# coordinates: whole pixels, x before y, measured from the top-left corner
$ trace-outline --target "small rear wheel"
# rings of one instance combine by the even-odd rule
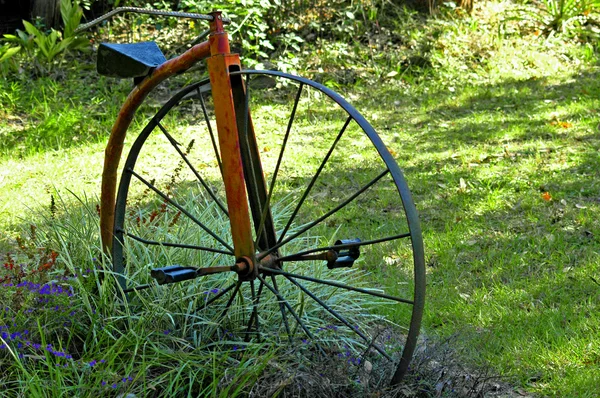
[[[415,206],[400,168],[370,124],[342,97],[316,82],[282,73],[267,71],[243,71],[232,73],[232,84],[240,90],[236,103],[242,155],[253,225],[258,277],[244,278],[236,272],[223,180],[221,163],[209,81],[202,81],[184,88],[165,103],[134,142],[124,166],[116,202],[112,259],[120,290],[127,295],[130,307],[141,312],[163,307],[161,314],[189,340],[201,345],[233,344],[237,348],[255,341],[284,343],[293,349],[337,359],[356,370],[357,376],[372,380],[386,378],[396,384],[405,375],[416,346],[424,306],[425,276],[422,238]]]

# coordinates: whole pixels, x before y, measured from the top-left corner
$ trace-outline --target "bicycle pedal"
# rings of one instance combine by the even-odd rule
[[[193,279],[197,276],[197,268],[193,267],[186,267],[175,265],[170,266],[159,268],[151,269],[150,273],[152,278],[156,279],[157,283],[160,285],[179,282],[186,280]]]
[[[349,268],[353,266],[355,260],[359,258],[360,254],[359,245],[353,246],[347,249],[335,250],[337,255],[336,260],[332,262],[328,262],[327,266],[329,269],[342,268]],[[360,243],[362,241],[358,238],[354,239],[340,240],[335,241],[335,246],[340,245],[356,243]]]

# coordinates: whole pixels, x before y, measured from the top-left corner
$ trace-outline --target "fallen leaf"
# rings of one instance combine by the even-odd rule
[[[560,122],[557,124],[561,127],[566,129],[567,128],[571,128],[572,126],[573,125],[569,122]]]
[[[459,181],[459,190],[464,192],[465,190],[466,192],[467,186],[466,181],[462,178],[460,178]]]
[[[575,207],[579,209],[585,209],[588,207],[583,205],[577,204],[575,204]]]
[[[552,198],[549,192],[544,192],[541,196],[543,200],[548,201],[550,201]]]
[[[393,77],[399,74],[398,73],[397,71],[392,71],[388,73],[387,72],[386,77]]]

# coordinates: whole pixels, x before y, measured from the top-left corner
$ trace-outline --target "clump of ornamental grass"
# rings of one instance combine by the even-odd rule
[[[222,316],[230,295],[203,310],[203,304],[223,291],[236,275],[225,273],[167,286],[156,286],[124,295],[108,262],[101,254],[98,232],[98,215],[94,204],[87,198],[78,199],[77,205],[68,205],[58,196],[49,215],[38,215],[39,223],[23,233],[13,251],[2,255],[0,298],[5,305],[0,313],[0,380],[10,393],[28,395],[78,393],[84,396],[128,393],[141,396],[174,396],[183,394],[224,396],[251,395],[267,389],[261,382],[268,381],[272,393],[302,391],[310,393],[316,375],[323,380],[327,391],[344,394],[376,391],[387,386],[394,368],[373,354],[354,332],[331,317],[321,307],[291,284],[277,278],[279,292],[313,332],[314,342],[288,314],[289,334],[284,322],[277,297],[265,289],[259,303],[252,299],[252,285],[245,282],[233,298],[226,315]],[[380,316],[372,314],[374,307],[382,304],[375,299],[357,300],[356,294],[327,286],[314,286],[313,291],[320,297],[328,297],[331,305],[353,322],[353,326],[371,336],[392,355],[403,347],[402,333]],[[128,256],[126,277],[144,284],[150,267],[161,266],[155,261],[162,259],[207,266],[219,264],[219,257],[202,264],[170,249],[131,245],[125,249]],[[171,213],[176,222],[166,216],[157,217],[156,231],[202,240],[183,218]],[[337,281],[368,289],[369,274],[344,272],[334,274]],[[335,279],[322,264],[302,263],[305,272],[317,277]],[[227,229],[228,220],[213,213],[203,218],[214,231]],[[258,327],[247,328],[247,318],[256,306]],[[298,241],[298,245],[314,244],[325,238],[312,236]],[[191,192],[183,202],[189,204],[207,199]],[[281,207],[273,210],[277,224],[288,209]],[[290,377],[300,384],[288,384]],[[321,354],[316,347],[316,342],[324,350]],[[255,293],[261,287],[255,282]],[[283,366],[287,372],[276,371]]]

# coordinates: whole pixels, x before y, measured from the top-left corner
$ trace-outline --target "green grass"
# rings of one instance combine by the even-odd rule
[[[427,257],[427,303],[422,333],[430,339],[450,339],[450,345],[463,352],[460,361],[509,379],[515,387],[545,396],[594,396],[600,377],[600,226],[600,210],[599,67],[594,46],[554,37],[543,39],[513,23],[499,24],[508,3],[488,3],[471,18],[449,22],[446,18],[423,25],[415,18],[406,18],[393,34],[406,40],[394,46],[384,43],[376,56],[339,43],[330,55],[326,46],[305,50],[307,68],[325,71],[314,76],[341,91],[372,122],[405,173],[420,215]],[[99,252],[93,211],[98,193],[104,141],[117,107],[129,85],[90,79],[90,71],[58,81],[1,81],[0,162],[0,229],[5,230],[4,252],[14,252],[14,237],[31,222],[53,235],[51,248],[60,252],[59,263],[71,273],[91,265]],[[161,334],[171,326],[163,315],[125,329],[126,313],[109,303],[112,291],[101,292],[100,299],[89,293],[92,277],[82,280],[78,308],[84,316],[75,335],[83,341],[71,342],[84,362],[102,356],[111,362],[101,368],[29,368],[7,354],[0,361],[10,361],[10,376],[0,372],[0,377],[36,381],[25,385],[10,384],[11,392],[44,387],[44,380],[56,380],[55,392],[87,388],[90,395],[104,391],[97,385],[104,380],[147,391],[158,388],[165,392],[182,393],[193,384],[195,393],[214,391],[214,397],[235,395],[225,385],[249,386],[260,380],[269,380],[280,369],[307,361],[278,363],[279,350],[252,347],[254,355],[239,359],[229,352],[215,353],[190,348],[180,334]],[[349,156],[336,158],[337,166],[329,172],[345,185],[350,171],[363,172],[369,156],[359,140],[347,146]],[[369,278],[390,284],[402,278],[403,270],[395,265],[404,252],[392,251]],[[56,215],[70,232],[67,239],[40,219],[49,217],[50,195],[67,203]],[[290,157],[291,165],[301,172],[318,166],[318,156]],[[416,54],[428,58],[430,66],[406,68],[405,57]],[[353,213],[363,233],[370,233],[372,213]],[[138,132],[156,108],[148,108],[138,118],[133,130]],[[86,194],[90,201],[84,206],[65,190]],[[56,341],[68,341],[69,334],[55,324]],[[398,312],[381,310],[392,321],[402,321]],[[171,119],[173,128],[185,132],[185,124]],[[317,135],[311,145],[318,149],[325,145]],[[286,187],[294,187],[299,179],[289,178]],[[120,383],[121,378],[131,375],[135,381]],[[232,374],[224,370],[228,365],[240,370]],[[153,101],[168,97],[166,88]],[[92,314],[92,308],[105,308],[102,314]],[[326,111],[318,122],[328,123]],[[347,88],[348,77],[357,84]]]

